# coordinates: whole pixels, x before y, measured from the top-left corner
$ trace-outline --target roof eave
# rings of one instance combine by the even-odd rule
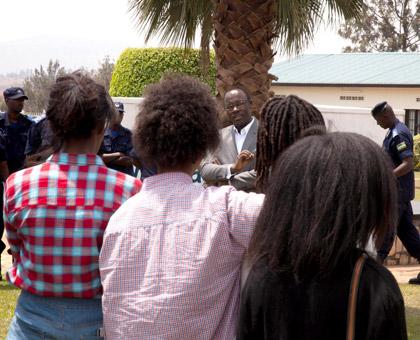
[[[279,86],[283,87],[287,86],[304,87],[372,87],[393,88],[420,88],[420,84],[363,84],[341,83],[286,83],[272,82],[273,87],[274,86]]]

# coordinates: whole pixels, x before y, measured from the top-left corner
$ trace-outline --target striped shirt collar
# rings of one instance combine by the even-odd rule
[[[92,154],[78,154],[60,153],[56,153],[49,157],[48,160],[50,162],[65,165],[67,164],[83,166],[87,165],[91,165],[104,166],[104,162],[98,155]]]

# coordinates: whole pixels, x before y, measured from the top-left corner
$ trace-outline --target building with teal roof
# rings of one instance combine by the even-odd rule
[[[420,53],[343,53],[341,54],[326,54],[304,55],[274,64],[270,72],[278,78],[272,85],[272,91],[277,95],[295,94],[315,104],[328,106],[371,109],[377,102],[386,101],[401,115],[414,134],[420,133]]]

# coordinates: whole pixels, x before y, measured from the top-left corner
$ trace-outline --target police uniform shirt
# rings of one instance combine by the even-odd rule
[[[402,160],[409,157],[413,157],[413,138],[411,133],[407,126],[398,120],[395,125],[395,126],[389,130],[385,138],[383,145],[384,148],[391,158],[395,168],[402,164]],[[414,172],[410,171],[409,173],[398,178],[399,194],[399,200],[402,202],[407,202],[414,199]]]
[[[6,151],[5,147],[6,145],[4,137],[1,133],[0,136],[0,162],[8,161],[7,160]]]
[[[48,119],[44,117],[30,128],[28,135],[27,143],[25,150],[25,155],[31,155],[36,154],[45,150],[49,148],[53,145],[53,140],[54,136],[50,127]]]
[[[135,158],[132,142],[132,134],[130,130],[120,125],[115,131],[110,128],[105,129],[104,139],[99,151],[99,154],[107,154],[111,153],[120,152],[130,157]],[[107,165],[108,167],[132,176],[134,176],[133,166],[125,167],[120,165],[116,165],[111,163]]]
[[[10,123],[7,113],[3,113],[0,118],[0,133],[4,140],[4,147],[10,174],[19,170],[23,167],[25,158],[25,151],[27,140],[29,130],[34,123],[29,118],[24,115],[20,114],[17,123]]]

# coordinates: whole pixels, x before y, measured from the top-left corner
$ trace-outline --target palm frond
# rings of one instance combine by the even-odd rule
[[[212,16],[213,6],[211,1],[201,0],[173,0],[169,1],[165,0],[129,0],[129,11],[133,13],[137,26],[140,31],[146,31],[146,42],[151,36],[156,35],[160,37],[163,44],[171,43],[187,47],[191,47],[195,40],[197,29],[206,32],[213,32],[213,28],[212,21],[207,19]]]
[[[282,0],[277,0],[277,20],[275,32],[277,36],[276,42],[280,50],[289,54],[298,53],[313,39],[319,25],[324,22],[325,17],[328,24],[332,24],[338,19],[342,18],[346,19],[359,16],[363,8],[364,4],[364,0],[292,0],[288,1]]]

